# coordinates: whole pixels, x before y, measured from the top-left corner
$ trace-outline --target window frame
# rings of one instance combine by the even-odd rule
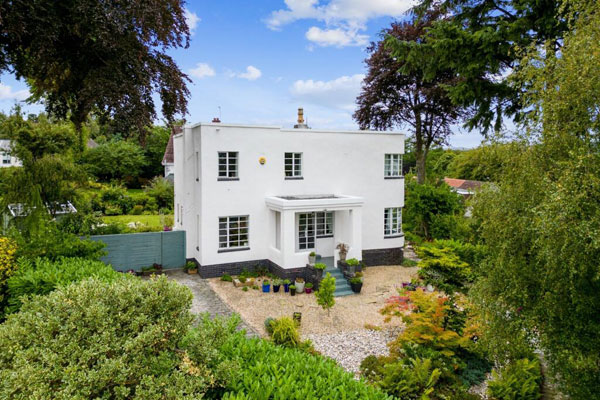
[[[5,151],[0,151],[2,160],[2,165],[11,165],[12,161],[10,153]]]
[[[284,152],[284,175],[285,179],[302,179],[303,177],[302,171],[303,157],[303,152]],[[287,170],[289,165],[291,167],[291,171]],[[291,160],[291,164],[288,164],[288,160]],[[290,171],[291,175],[287,175]]]
[[[218,162],[217,177],[218,180],[239,180],[239,152],[235,151],[219,151],[217,155]],[[224,160],[224,165],[222,165],[222,160]],[[235,159],[234,163],[230,162]],[[221,168],[224,167],[224,170]]]
[[[231,216],[224,216],[218,217],[218,251],[221,252],[243,250],[249,249],[250,243],[249,215],[233,215]],[[234,222],[238,224],[237,226],[233,226]],[[232,234],[232,230],[238,231]],[[232,239],[233,235],[238,238]],[[241,226],[244,221],[245,226]],[[241,232],[245,229],[245,233]],[[241,238],[245,236],[245,240]],[[225,224],[224,228],[222,224]]]
[[[315,233],[317,238],[324,238],[333,237],[334,233],[334,213],[331,211],[323,211],[321,212],[315,212]]]
[[[403,236],[402,227],[402,207],[385,207],[384,210],[383,228],[384,238],[391,238]],[[393,215],[395,210],[397,214]]]
[[[316,239],[315,212],[302,212],[298,214],[297,239],[297,250],[314,250],[316,245]],[[302,229],[303,223],[303,216],[305,221],[304,225],[304,229]],[[312,232],[312,235],[309,234]]]
[[[403,163],[403,158],[401,153],[386,153],[384,156],[384,178],[399,178],[403,177],[402,171]]]

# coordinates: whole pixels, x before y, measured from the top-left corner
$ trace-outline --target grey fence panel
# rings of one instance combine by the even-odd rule
[[[114,269],[121,271],[132,270],[139,271],[144,267],[150,266],[154,264],[161,264],[165,268],[181,268],[185,263],[185,231],[173,231],[171,232],[156,232],[123,234],[90,236],[91,240],[104,242],[106,246],[104,250],[107,252],[107,256],[102,257],[102,261],[113,266]]]

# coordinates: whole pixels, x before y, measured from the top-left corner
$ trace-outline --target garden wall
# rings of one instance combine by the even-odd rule
[[[180,268],[184,266],[186,262],[185,253],[185,231],[170,231],[168,232],[155,232],[107,235],[91,236],[90,239],[96,241],[100,241],[106,244],[105,250],[108,254],[100,259],[104,262],[112,265],[115,270],[124,271],[132,269],[140,272],[142,268],[150,266],[156,263],[161,265],[166,269]]]

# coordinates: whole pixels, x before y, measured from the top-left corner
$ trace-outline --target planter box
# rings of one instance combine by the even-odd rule
[[[193,274],[197,274],[198,270],[199,269],[190,269],[186,270],[186,273],[191,275]]]
[[[235,278],[233,281],[234,286],[237,287],[249,286],[253,286],[255,282],[255,279],[253,278],[247,278],[245,282],[240,282],[239,279]]]

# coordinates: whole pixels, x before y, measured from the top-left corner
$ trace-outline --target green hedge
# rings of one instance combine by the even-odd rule
[[[16,272],[7,280],[7,312],[11,313],[18,311],[22,304],[22,296],[29,295],[45,295],[60,287],[92,277],[107,282],[123,277],[123,274],[114,271],[112,267],[101,262],[82,258],[59,258],[55,261],[42,258],[32,260],[20,258]]]
[[[332,360],[319,356],[312,355],[300,350],[278,346],[270,342],[259,339],[248,339],[239,335],[234,337],[222,347],[222,352],[228,357],[236,360],[240,366],[240,370],[235,381],[230,382],[223,399],[251,399],[255,400],[268,399],[393,399],[375,388],[367,385],[362,381],[355,380],[352,374],[345,371]]]

